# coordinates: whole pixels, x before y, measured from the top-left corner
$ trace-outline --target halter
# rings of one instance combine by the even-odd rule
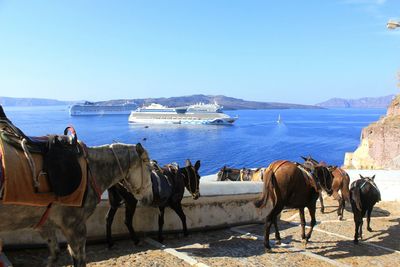
[[[110,147],[116,160],[122,176],[122,184],[128,188],[135,194],[141,194],[139,193],[143,190],[144,180],[144,170],[143,165],[144,160],[140,160],[143,161],[140,165],[141,166],[141,170],[142,176],[140,187],[138,189],[134,189],[134,188],[131,183],[127,180],[130,171],[131,165],[131,154],[128,146],[127,152],[128,150],[128,159],[129,165],[126,173],[124,176],[124,172],[122,166],[118,157],[114,149],[114,144],[111,144]]]

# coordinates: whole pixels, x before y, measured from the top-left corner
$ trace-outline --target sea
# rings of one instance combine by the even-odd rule
[[[311,109],[257,110],[239,110],[225,111],[228,115],[240,117],[233,126],[209,125],[154,125],[132,124],[128,123],[128,115],[78,116],[69,116],[68,106],[53,106],[51,107],[4,107],[5,112],[12,122],[29,136],[39,136],[56,133],[61,134],[67,125],[73,125],[77,132],[78,138],[90,146],[96,146],[118,142],[134,144],[140,142],[147,149],[151,158],[157,160],[161,164],[176,162],[180,165],[184,165],[186,159],[190,159],[193,164],[197,160],[201,160],[200,175],[206,175],[215,173],[224,166],[239,168],[245,167],[249,168],[266,167],[273,161],[283,159],[302,162],[301,156],[309,156],[332,165],[343,165],[345,153],[354,151],[359,144],[362,128],[377,120],[386,113],[386,109]],[[282,118],[281,123],[277,123],[278,117]]]

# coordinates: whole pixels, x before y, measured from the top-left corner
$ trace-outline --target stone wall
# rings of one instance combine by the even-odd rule
[[[344,166],[346,168],[361,169],[400,169],[400,95],[397,95],[388,108],[386,116],[384,116],[379,120],[371,124],[362,130],[360,146],[352,153],[346,153],[345,157]]]

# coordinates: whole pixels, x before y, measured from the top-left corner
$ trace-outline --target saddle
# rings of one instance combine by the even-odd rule
[[[162,206],[166,206],[169,200],[172,195],[172,185],[170,179],[173,178],[168,176],[173,174],[171,172],[167,173],[160,167],[156,161],[152,160],[151,163],[152,169],[151,176],[153,195],[153,201],[152,205],[157,207]]]
[[[40,185],[40,180],[44,178],[48,181],[51,190],[57,196],[64,197],[74,193],[81,183],[82,177],[82,172],[79,160],[83,153],[82,149],[77,139],[77,136],[73,127],[67,127],[64,131],[64,135],[51,135],[40,137],[28,137],[18,128],[11,123],[6,117],[0,106],[0,137],[1,141],[6,143],[19,150],[23,151],[31,169],[34,189],[34,193],[49,193],[47,192],[41,192]],[[31,154],[37,155],[41,155],[43,160],[42,169],[37,176],[36,165]]]
[[[308,177],[308,181],[307,182],[314,188],[316,192],[321,192],[322,190],[321,186],[318,180],[313,173],[313,169],[312,171],[309,167],[297,162],[292,162]]]

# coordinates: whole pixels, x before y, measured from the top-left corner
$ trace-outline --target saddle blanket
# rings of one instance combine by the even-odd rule
[[[3,176],[4,178],[2,204],[10,204],[34,206],[47,206],[51,203],[55,203],[67,206],[81,206],[87,186],[87,166],[85,158],[82,155],[79,159],[79,163],[82,171],[82,177],[80,185],[74,192],[69,195],[60,197],[55,195],[51,190],[49,183],[45,175],[39,175],[42,170],[43,162],[43,156],[39,154],[33,153],[31,155],[34,162],[36,171],[35,175],[39,178],[40,185],[39,192],[35,192],[32,171],[24,152],[15,148],[6,142],[0,139],[0,153],[2,156]]]

